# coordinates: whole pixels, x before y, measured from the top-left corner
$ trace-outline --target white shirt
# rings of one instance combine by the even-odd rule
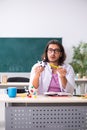
[[[66,69],[67,73],[66,74],[67,83],[65,89],[63,87],[61,83],[61,80],[59,76],[59,72],[58,74],[58,77],[61,91],[64,92],[68,92],[72,94],[73,94],[75,85],[75,76],[74,71],[71,65],[67,64],[63,64],[62,67]],[[39,94],[43,94],[43,93],[48,91],[49,85],[51,80],[52,74],[52,70],[48,62],[46,66],[45,67],[45,68],[40,75],[39,80],[38,92]],[[37,62],[32,68],[30,76],[30,82],[29,89],[31,89],[33,79],[35,75],[35,69],[34,68],[39,65],[38,64]]]

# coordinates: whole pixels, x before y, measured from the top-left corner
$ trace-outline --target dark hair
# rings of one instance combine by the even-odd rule
[[[61,65],[63,64],[66,58],[66,56],[64,48],[62,44],[57,40],[50,40],[47,44],[45,48],[44,52],[42,56],[42,60],[46,62],[49,62],[47,55],[48,48],[50,44],[55,44],[59,47],[62,54],[60,58],[58,60],[58,64]]]

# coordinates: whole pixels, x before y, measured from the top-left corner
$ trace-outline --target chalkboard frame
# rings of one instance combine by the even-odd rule
[[[21,38],[7,37],[9,38],[5,37],[7,38],[0,38],[0,58],[1,56],[0,61],[0,72],[30,72],[33,65],[34,64],[39,60],[41,60],[41,56],[43,53],[45,47],[48,41],[54,39],[58,40],[62,45],[62,38],[60,37],[53,37],[55,38],[49,37],[30,37],[26,38],[26,37],[23,38],[19,37]]]

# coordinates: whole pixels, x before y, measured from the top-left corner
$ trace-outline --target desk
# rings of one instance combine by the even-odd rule
[[[6,83],[2,83],[0,84],[0,88],[1,88],[14,87],[14,86],[18,88],[19,87],[23,88],[24,87],[26,86],[27,88],[29,86],[29,82],[8,82],[5,84]]]
[[[18,97],[14,98],[10,98],[6,95],[0,95],[0,100],[1,102],[5,102],[5,126],[6,130],[86,130],[87,128],[87,99],[85,99],[81,97],[58,97],[44,96],[40,95],[36,97],[38,98],[33,98],[23,97],[25,98]]]
[[[86,84],[87,83],[87,79],[75,79],[76,84],[81,84],[82,83]]]
[[[75,82],[77,86],[76,90],[77,89],[79,88],[80,89],[79,92],[80,90],[79,94],[87,93],[87,89],[86,91],[87,87],[86,89],[87,81],[87,79],[75,79]]]

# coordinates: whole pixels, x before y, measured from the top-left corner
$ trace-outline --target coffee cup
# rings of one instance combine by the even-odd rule
[[[7,93],[9,97],[16,97],[17,92],[17,88],[15,87],[8,87],[7,89]]]

